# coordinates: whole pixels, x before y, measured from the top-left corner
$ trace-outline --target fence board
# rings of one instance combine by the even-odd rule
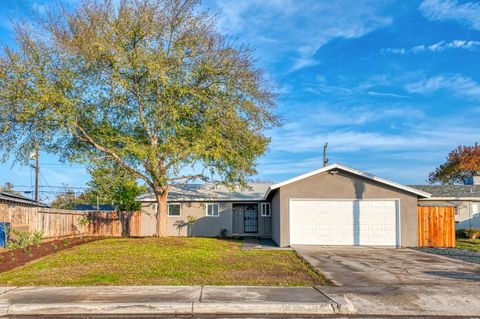
[[[433,206],[420,206],[418,209],[418,234],[419,246],[440,247],[456,247],[455,222],[455,207],[447,206],[449,207]]]
[[[140,228],[141,212],[99,212],[93,211],[89,212],[46,208],[0,205],[0,222],[10,222],[12,229],[25,229],[31,232],[38,231],[42,232],[45,239],[82,235],[115,237],[126,236],[140,236],[141,232]],[[88,215],[91,222],[89,225],[80,225],[78,218]]]

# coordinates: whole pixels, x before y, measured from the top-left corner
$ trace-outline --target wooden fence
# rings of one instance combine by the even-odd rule
[[[431,206],[418,206],[418,230],[419,246],[438,247],[456,247],[455,218],[455,207]]]
[[[141,212],[99,212],[93,211],[89,212],[72,210],[53,209],[47,208],[0,205],[0,222],[9,222],[12,229],[31,232],[38,231],[42,232],[44,239],[74,236],[81,235],[118,237],[123,236],[140,236]],[[85,225],[78,220],[87,215],[91,223]]]

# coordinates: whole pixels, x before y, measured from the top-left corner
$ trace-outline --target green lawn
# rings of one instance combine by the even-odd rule
[[[237,241],[203,238],[175,238],[108,239],[92,242],[59,252],[19,268],[0,274],[0,286],[50,286],[105,285],[313,285],[330,284],[327,278],[318,273],[301,259],[293,250],[241,250],[241,242]]]
[[[480,239],[457,239],[457,242],[456,247],[460,249],[475,251],[480,252]]]

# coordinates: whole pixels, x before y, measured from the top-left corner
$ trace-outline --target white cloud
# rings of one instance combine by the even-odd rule
[[[344,0],[333,1],[325,0],[307,0],[303,1],[287,0],[246,0],[242,1],[232,0],[209,0],[204,5],[219,13],[219,27],[222,32],[237,37],[242,41],[254,43],[262,62],[273,63],[283,60],[290,61],[290,71],[294,71],[317,63],[314,57],[317,50],[331,40],[337,38],[355,38],[360,37],[374,30],[392,24],[392,18],[383,14],[384,9],[392,1],[388,0],[377,1],[374,6],[367,2],[359,2],[352,6],[350,1]]]
[[[430,93],[434,92],[438,90],[446,90],[450,91],[455,95],[473,98],[480,98],[480,84],[474,80],[468,77],[465,77],[461,75],[456,74],[454,75],[442,75],[426,79],[409,84],[406,87],[407,91],[413,93],[417,93],[421,94]]]
[[[399,152],[417,150],[425,151],[442,149],[449,150],[460,144],[466,144],[475,142],[472,138],[480,135],[480,128],[465,128],[451,125],[449,128],[437,127],[416,127],[409,130],[396,133],[389,133],[372,131],[348,129],[329,130],[328,132],[310,130],[303,128],[303,130],[291,130],[280,132],[273,137],[271,148],[272,152],[301,153],[319,153],[324,143],[328,142],[330,151],[337,153],[352,153],[362,151],[371,151],[375,152],[392,151]]]
[[[412,98],[410,97],[405,95],[395,94],[397,93],[386,92],[368,91],[368,95],[374,96],[385,97],[403,98]]]
[[[468,40],[455,40],[450,42],[444,41],[437,42],[429,45],[419,45],[409,48],[387,48],[380,50],[384,53],[390,53],[404,55],[409,53],[413,54],[425,52],[440,52],[444,51],[448,49],[457,49],[476,50],[480,48],[480,41]]]
[[[480,30],[480,3],[471,1],[460,3],[455,0],[425,0],[421,3],[419,8],[425,18],[431,21],[456,20],[464,23],[468,25],[473,29]]]

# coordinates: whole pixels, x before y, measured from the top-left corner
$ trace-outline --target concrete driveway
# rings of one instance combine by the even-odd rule
[[[480,316],[480,266],[440,256],[425,253],[410,249],[402,249],[367,247],[297,246],[293,248],[315,267],[325,274],[336,283],[338,287],[320,288],[323,292],[333,295],[347,295],[361,314],[435,315]]]

